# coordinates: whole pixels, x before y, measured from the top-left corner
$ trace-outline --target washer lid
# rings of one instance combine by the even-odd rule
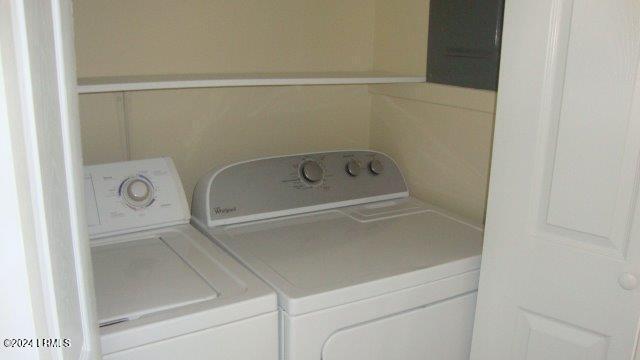
[[[218,294],[214,288],[173,250],[161,237],[150,237],[130,241],[113,243],[93,248],[92,256],[99,322],[101,326],[138,318],[143,315],[216,298]]]
[[[275,292],[189,224],[169,227],[124,235],[92,240],[91,246],[99,321],[104,325],[100,329],[103,354],[108,354],[160,341],[276,311],[277,305]]]

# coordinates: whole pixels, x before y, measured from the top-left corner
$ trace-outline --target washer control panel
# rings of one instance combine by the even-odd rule
[[[85,205],[90,237],[94,238],[119,234],[188,222],[190,218],[186,199],[179,176],[173,163],[170,158],[150,159],[88,166],[84,167],[84,181]]]
[[[394,161],[385,154],[372,151],[334,151],[336,152],[316,153],[277,157],[253,160],[239,163],[213,170],[201,179],[196,187],[192,204],[193,215],[196,220],[210,226],[220,225],[316,210],[330,207],[351,205],[364,202],[408,196],[408,192],[403,176]]]

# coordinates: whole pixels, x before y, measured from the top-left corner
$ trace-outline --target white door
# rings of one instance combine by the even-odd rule
[[[531,360],[632,359],[640,310],[640,210],[638,206],[640,175],[640,83],[638,67],[640,40],[640,0],[514,0],[506,1],[503,44],[488,207],[478,303],[471,358],[476,360],[527,359]]]
[[[3,342],[0,348],[0,359],[82,359],[99,358],[99,350],[87,232],[84,218],[79,130],[73,41],[71,0],[0,0],[0,121],[1,127],[0,172],[3,179],[0,191],[1,241],[0,267],[4,284],[0,301],[0,331]],[[18,344],[10,339],[21,339]]]

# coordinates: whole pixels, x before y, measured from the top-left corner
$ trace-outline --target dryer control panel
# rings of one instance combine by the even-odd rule
[[[178,224],[188,223],[190,216],[182,184],[171,158],[151,159],[87,166],[84,169],[84,189],[86,213],[90,237],[95,238],[120,234]]]
[[[400,170],[392,159],[383,153],[364,150],[358,151],[339,151],[275,157],[259,159],[233,164],[210,172],[201,178],[194,192],[192,207],[194,220],[203,226],[214,226],[275,217],[370,202],[404,197],[408,197],[408,190]]]

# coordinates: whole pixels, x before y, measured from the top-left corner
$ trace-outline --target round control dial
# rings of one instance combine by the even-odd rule
[[[140,176],[135,176],[127,179],[121,184],[120,191],[122,197],[127,204],[128,205],[135,208],[143,208],[150,205],[154,198],[154,188],[150,181],[144,177]]]
[[[304,180],[309,183],[314,184],[318,183],[322,181],[324,174],[324,170],[317,161],[310,160],[303,163],[300,168],[301,175]]]
[[[135,201],[140,202],[145,200],[149,197],[150,189],[147,183],[141,180],[136,179],[129,183],[126,190],[129,198]]]
[[[359,175],[362,167],[360,161],[354,159],[350,159],[347,163],[345,167],[346,172],[350,175],[354,177]]]
[[[374,159],[369,163],[369,170],[375,175],[379,175],[383,173],[384,171],[384,165],[380,160]]]

